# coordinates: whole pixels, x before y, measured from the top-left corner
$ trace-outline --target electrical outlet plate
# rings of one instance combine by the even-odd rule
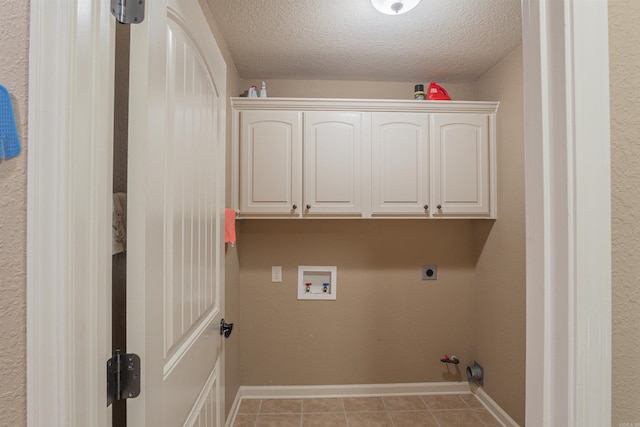
[[[437,266],[435,265],[425,265],[427,266],[422,266],[422,280],[437,280]]]
[[[272,266],[272,276],[271,281],[275,283],[276,282],[282,282],[282,267],[280,266]]]

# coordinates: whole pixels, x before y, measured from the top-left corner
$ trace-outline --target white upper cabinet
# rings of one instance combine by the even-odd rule
[[[496,163],[495,118],[498,102],[373,100],[261,98],[232,98],[234,117],[231,160],[232,206],[238,209],[240,217],[255,218],[496,218]]]
[[[329,214],[345,214],[362,215],[362,113],[352,112],[317,112],[304,112],[304,135],[303,150],[304,216]]]
[[[243,111],[240,115],[240,189],[239,208],[241,213],[249,214],[286,215],[295,215],[301,211],[301,158],[302,152],[301,113],[292,111]]]
[[[433,157],[433,203],[435,204],[434,215],[451,216],[490,216],[490,169],[491,165],[489,161],[489,116],[485,114],[437,114],[431,116],[431,138]]]
[[[430,199],[429,182],[430,169],[429,160],[429,148],[428,115],[420,113],[386,112],[373,112],[372,119],[371,148],[372,152],[372,215],[404,215],[408,214],[428,216]]]

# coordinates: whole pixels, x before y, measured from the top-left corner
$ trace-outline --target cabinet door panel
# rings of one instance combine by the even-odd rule
[[[361,168],[362,146],[362,113],[332,112],[307,112],[304,118],[305,125],[304,144],[304,204],[311,207],[305,210],[305,215],[324,214],[361,214],[361,187],[362,175]]]
[[[372,214],[425,215],[429,212],[423,208],[429,203],[429,153],[428,130],[428,115],[417,113],[373,113],[372,122],[372,183],[373,199]]]
[[[433,212],[439,215],[489,215],[490,211],[489,196],[489,116],[480,114],[439,114],[432,117],[433,123],[432,127],[433,135],[432,141],[434,149],[434,203],[442,206],[441,211]]]
[[[260,111],[244,111],[241,115],[240,180],[240,213],[295,214],[293,205],[301,205],[300,169],[301,159],[300,113],[285,111],[270,112]]]
[[[252,189],[251,196],[251,202],[256,203],[274,202],[291,203],[292,170],[291,166],[291,142],[285,135],[290,131],[286,127],[264,126],[258,125],[252,129],[254,136],[249,146],[251,161],[249,168],[251,175],[250,182]]]

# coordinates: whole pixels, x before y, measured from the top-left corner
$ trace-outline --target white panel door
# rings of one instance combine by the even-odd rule
[[[304,116],[303,172],[304,176],[304,215],[325,214],[347,214],[362,215],[362,113],[342,112],[306,112]]]
[[[302,147],[301,124],[301,113],[292,111],[242,111],[240,118],[240,214],[277,214],[291,216],[298,216],[302,210],[301,163]]]
[[[372,118],[372,215],[412,215],[429,216],[429,148],[428,115],[423,113],[393,113],[373,112]]]
[[[131,73],[128,186],[129,190],[127,285],[127,350],[142,357],[142,392],[139,398],[128,401],[128,426],[222,426],[224,422],[223,381],[223,343],[218,329],[224,310],[223,279],[224,230],[225,106],[226,66],[197,2],[189,0],[158,0],[147,2],[146,21],[131,28]]]
[[[489,175],[489,116],[484,114],[434,114],[432,118],[432,136],[431,141],[433,148],[433,201],[437,209],[433,211],[435,215],[449,216],[466,215],[479,216],[484,215],[488,216],[490,212]]]

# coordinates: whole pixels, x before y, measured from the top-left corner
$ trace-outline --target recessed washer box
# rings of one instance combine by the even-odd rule
[[[298,266],[298,300],[336,300],[337,286],[337,266]]]

